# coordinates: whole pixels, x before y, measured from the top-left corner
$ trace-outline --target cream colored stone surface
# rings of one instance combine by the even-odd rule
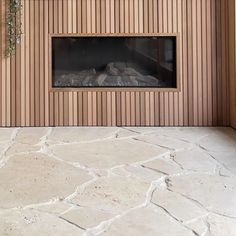
[[[3,236],[46,236],[50,235],[55,236],[63,236],[67,235],[74,236],[83,236],[84,231],[75,225],[71,224],[64,220],[54,216],[50,214],[39,212],[35,210],[12,210],[11,212],[7,212],[0,215],[0,235]]]
[[[177,221],[169,217],[163,210],[149,207],[147,208],[141,208],[130,212],[122,217],[115,220],[105,232],[99,235],[106,236],[122,236],[126,235],[135,236],[144,236],[142,235],[151,236],[155,236],[159,235],[164,236],[171,236],[169,235],[178,236],[192,236],[194,235],[193,231],[186,228]]]
[[[24,128],[0,129],[0,235],[9,236],[50,236],[71,235],[96,236],[100,235],[111,236],[137,236],[141,235],[154,236],[179,236],[232,236],[236,235],[236,131],[229,128],[141,128],[136,127],[112,128],[71,128]]]
[[[92,178],[85,171],[74,167],[70,165],[53,159],[43,154],[37,153],[32,153],[34,154],[18,155],[10,158],[6,164],[0,170],[0,208],[10,208],[38,203],[42,202],[46,202],[54,198],[64,198],[68,195],[72,194],[76,189],[77,186],[87,181]]]
[[[180,195],[174,192],[169,191],[165,189],[158,189],[153,193],[151,202],[165,210],[174,217],[178,219],[182,222],[187,222],[205,215],[206,211],[202,208],[196,205],[195,203],[188,199],[184,198]]]
[[[182,194],[185,198],[189,199],[197,203],[208,211],[217,213],[218,214],[226,215],[230,217],[236,217],[236,178],[234,177],[231,178],[227,177],[211,175],[203,174],[192,174],[187,177],[183,175],[181,176],[171,177],[169,180],[169,186],[168,188],[172,191]]]
[[[53,154],[63,160],[72,162],[77,163],[83,166],[93,168],[103,168],[105,169],[124,164],[137,162],[142,161],[159,156],[168,151],[162,148],[151,145],[147,143],[141,142],[131,139],[124,139],[120,140],[114,139],[116,140],[111,140],[101,141],[90,143],[76,144],[58,145],[51,147]]]
[[[86,208],[81,207],[80,208],[76,208],[69,211],[64,214],[61,215],[61,218],[66,220],[76,225],[78,225],[82,228],[87,229],[94,227],[95,227],[101,223],[101,222],[106,221],[114,217],[115,215],[108,211],[105,211],[99,210],[95,208],[85,207]]]
[[[76,142],[86,142],[86,141],[90,142],[95,140],[106,139],[110,137],[115,137],[116,133],[117,131],[118,133],[118,128],[113,128],[93,127],[92,129],[89,127],[76,128],[68,127],[64,127],[62,128],[54,128],[50,135],[49,135],[48,139],[53,141],[65,143]]]
[[[76,197],[72,199],[72,203],[77,204],[80,206],[93,207],[106,211],[110,211],[116,213],[121,213],[121,212],[129,209],[141,204],[145,201],[146,193],[150,185],[150,184],[145,181],[139,180],[135,178],[124,177],[116,176],[110,177],[103,177],[95,181],[88,185],[84,188],[78,191]]]

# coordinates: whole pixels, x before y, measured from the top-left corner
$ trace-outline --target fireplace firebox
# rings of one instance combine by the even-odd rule
[[[51,41],[52,47],[52,64],[52,88],[177,88],[177,59],[176,54],[177,44],[177,40],[175,36],[78,36],[53,36]]]

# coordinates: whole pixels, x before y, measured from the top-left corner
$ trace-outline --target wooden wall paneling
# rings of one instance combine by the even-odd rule
[[[0,126],[34,126],[63,125],[144,125],[148,126],[153,125],[181,126],[193,125],[198,126],[205,125],[229,125],[229,54],[228,37],[229,31],[227,11],[228,7],[228,1],[218,0],[158,0],[90,0],[86,1],[80,0],[50,0],[36,1],[24,0],[23,5],[22,16],[23,28],[22,43],[17,47],[16,54],[10,58],[4,58],[5,30],[1,28],[0,40],[1,44],[0,50],[1,54],[0,69],[1,80],[0,85],[1,94],[0,99]],[[114,33],[147,33],[180,32],[180,40],[181,92],[114,92],[110,91],[96,92],[89,91],[79,92],[49,91],[49,62],[50,45],[48,44],[49,34],[64,33]],[[1,2],[2,17],[4,18],[6,0]]]

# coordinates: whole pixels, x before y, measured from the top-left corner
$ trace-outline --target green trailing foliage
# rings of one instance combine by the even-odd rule
[[[23,0],[8,0],[7,10],[6,15],[6,20],[7,36],[6,55],[8,57],[14,54],[16,49],[17,44],[19,44],[21,40],[22,28],[21,30],[22,25],[21,20],[21,12],[22,6],[21,1]]]

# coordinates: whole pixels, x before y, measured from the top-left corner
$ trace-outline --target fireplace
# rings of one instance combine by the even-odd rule
[[[52,47],[52,88],[173,88],[177,88],[177,69],[176,48],[177,41],[175,36],[145,36],[140,36],[53,36],[51,41]]]

